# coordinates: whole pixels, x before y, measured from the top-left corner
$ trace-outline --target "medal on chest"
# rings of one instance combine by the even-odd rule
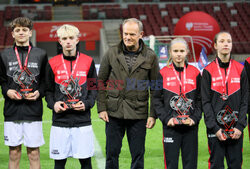
[[[218,70],[220,78],[222,81],[222,93],[220,97],[223,101],[229,100],[228,99],[229,97],[227,93],[227,86],[229,75],[231,71],[231,62],[233,61],[230,61],[229,65],[227,73],[226,71],[226,76],[227,77],[223,78],[221,70],[219,66],[218,59],[216,59],[217,70]]]

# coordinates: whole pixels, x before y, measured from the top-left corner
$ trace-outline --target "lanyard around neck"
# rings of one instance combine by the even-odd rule
[[[216,59],[216,63],[219,74],[222,81],[223,91],[224,95],[226,92],[226,84],[228,80],[229,75],[231,70],[231,62],[232,62],[230,59],[229,68],[228,66],[228,71],[227,71],[225,80],[223,80],[222,72],[221,72],[220,68],[217,57]]]
[[[185,95],[185,89],[186,75],[186,67],[184,63],[184,73],[183,71],[184,75],[184,79],[182,84],[181,80],[177,74],[176,70],[175,69],[173,64],[173,70],[178,81],[180,86],[181,86],[182,91],[181,94]]]
[[[20,59],[20,55],[19,55],[17,47],[15,47],[15,52],[18,62],[20,69],[22,70],[27,67],[28,62],[29,54],[31,50],[31,46],[29,45],[28,51],[25,61],[24,65],[23,67]]]
[[[75,63],[73,67],[70,76],[69,74],[64,60],[63,55],[64,54],[61,54],[62,62],[66,73],[67,79],[70,79],[71,75],[72,77],[76,68],[77,63],[79,58],[79,54],[80,55],[78,51],[77,56]]]

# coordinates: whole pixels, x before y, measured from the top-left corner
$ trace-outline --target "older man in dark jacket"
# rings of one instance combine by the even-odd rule
[[[149,89],[151,98],[159,69],[157,57],[155,53],[150,48],[145,45],[141,39],[143,35],[143,27],[142,22],[134,18],[123,21],[123,40],[116,46],[110,48],[103,58],[101,64],[99,71],[98,82],[99,89],[98,102],[97,101],[99,117],[106,122],[106,169],[116,169],[119,167],[118,160],[121,149],[123,139],[125,132],[127,133],[128,141],[132,158],[131,169],[138,169],[144,168],[145,136],[147,128],[152,129],[155,123],[155,113],[151,105],[149,114],[148,111]]]

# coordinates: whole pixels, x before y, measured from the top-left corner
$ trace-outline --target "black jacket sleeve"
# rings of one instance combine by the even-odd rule
[[[202,116],[202,113],[201,98],[200,90],[201,86],[201,76],[199,73],[198,76],[196,78],[196,94],[193,106],[194,111],[190,116],[191,119],[194,120],[195,124],[198,124]]]
[[[88,94],[87,95],[87,99],[83,100],[82,100],[85,105],[85,109],[87,110],[93,107],[95,103],[95,101],[97,94],[97,90],[89,88],[91,82],[95,81],[96,83],[97,81],[97,74],[96,72],[94,60],[93,60],[91,64],[91,66],[87,76],[87,90]]]
[[[48,62],[46,66],[45,79],[45,100],[46,98],[48,108],[49,108],[53,110],[54,108],[55,100],[54,100],[55,84],[55,79],[54,74],[51,67],[49,63]]]
[[[247,123],[247,117],[246,117],[248,106],[248,82],[247,75],[245,69],[244,69],[241,74],[241,78],[240,82],[241,98],[240,109],[239,114],[238,121],[235,127],[236,128],[243,132],[243,129],[246,127]]]
[[[8,88],[7,81],[6,68],[4,63],[3,62],[1,54],[0,55],[0,82],[2,89],[2,93],[5,98],[7,96],[7,92]]]
[[[14,86],[13,88],[12,85],[8,85],[8,78],[5,65],[3,61],[3,59],[0,53],[0,82],[2,90],[2,93],[5,98],[7,97],[7,92],[9,89],[13,89],[15,90]]]
[[[159,90],[155,90],[153,96],[152,102],[155,110],[155,112],[157,116],[162,122],[162,123],[167,125],[168,122],[171,117],[172,119],[171,108],[170,110],[166,110],[164,105],[163,84],[163,79],[161,74],[159,72],[158,77],[158,81],[160,88]]]
[[[40,85],[38,90],[40,94],[40,96],[41,98],[45,96],[45,86],[46,86],[45,82],[46,66],[48,62],[48,58],[46,52],[44,58],[42,61],[40,73]]]
[[[250,122],[250,98],[249,100],[250,92],[250,66],[249,62],[245,61],[244,66],[246,72],[248,77],[248,86],[249,84],[248,93],[248,124],[249,136],[249,140],[250,138],[250,126],[249,128]]]
[[[211,104],[212,95],[211,86],[211,76],[209,72],[205,69],[203,71],[201,83],[201,90],[202,102],[202,106],[204,113],[204,117],[205,123],[208,129],[212,129],[215,134],[220,128],[216,122],[216,119],[214,111]]]

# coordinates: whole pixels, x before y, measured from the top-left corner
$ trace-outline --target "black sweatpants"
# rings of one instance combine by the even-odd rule
[[[183,169],[197,169],[198,147],[198,127],[196,126],[186,126],[180,125],[182,126],[169,127],[164,125],[163,128],[163,133],[164,137],[163,140],[164,152],[165,168],[168,169],[178,169],[179,152],[181,151]]]
[[[208,138],[208,143],[210,156],[209,161],[208,168],[211,169],[224,169],[224,157],[226,157],[227,165],[228,165],[228,169],[241,169],[242,161],[242,152],[243,140],[243,136],[242,136],[237,140],[229,139],[225,141],[220,141],[216,136],[210,137],[211,135]]]
[[[119,165],[118,160],[122,145],[122,141],[125,133],[126,132],[128,140],[129,147],[132,158],[131,167],[131,169],[143,169],[144,167],[144,158],[145,146],[146,124],[146,119],[144,120],[135,120],[119,119],[111,117],[109,117],[109,122],[106,123],[106,169],[118,169]]]

